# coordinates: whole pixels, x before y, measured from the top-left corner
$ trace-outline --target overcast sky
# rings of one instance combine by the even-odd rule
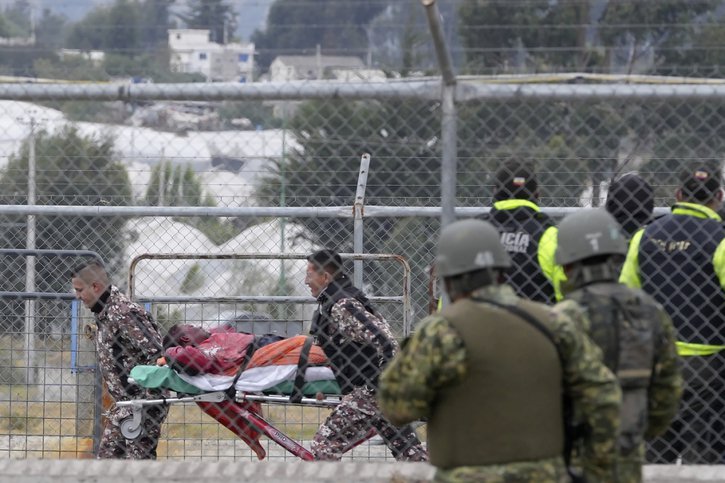
[[[238,25],[237,34],[243,40],[248,40],[250,35],[258,28],[263,28],[268,9],[274,0],[229,0],[238,14],[237,21]],[[40,12],[44,7],[63,14],[71,20],[77,20],[81,18],[95,6],[112,3],[114,0],[29,0]],[[13,4],[15,0],[0,0],[0,5],[4,8]],[[185,4],[185,0],[177,0],[176,3],[181,6]]]

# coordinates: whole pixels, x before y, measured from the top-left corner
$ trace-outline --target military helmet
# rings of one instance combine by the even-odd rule
[[[475,219],[468,219],[454,222],[444,227],[440,235],[436,263],[437,272],[439,276],[447,277],[454,276],[486,268],[508,268],[511,264],[510,258],[501,243],[499,233],[490,223]]]
[[[592,257],[603,255],[627,255],[627,244],[620,226],[612,215],[603,209],[584,209],[565,217],[558,226],[558,243],[555,255],[555,262],[560,265],[571,264]]]

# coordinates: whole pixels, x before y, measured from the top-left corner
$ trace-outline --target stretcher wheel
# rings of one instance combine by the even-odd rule
[[[121,420],[120,425],[120,429],[122,434],[126,439],[130,440],[134,440],[140,437],[143,431],[142,425],[134,422],[133,417],[129,416]]]

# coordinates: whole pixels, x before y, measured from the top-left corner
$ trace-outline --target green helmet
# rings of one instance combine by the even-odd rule
[[[436,268],[439,276],[446,277],[454,276],[486,268],[508,268],[511,264],[510,258],[500,242],[500,236],[498,232],[490,223],[475,219],[467,219],[454,222],[444,227],[440,234],[436,264]]]
[[[627,255],[627,243],[619,225],[614,217],[604,209],[583,209],[565,217],[558,226],[558,243],[555,255],[555,262],[560,265],[566,265],[592,257],[603,255]]]

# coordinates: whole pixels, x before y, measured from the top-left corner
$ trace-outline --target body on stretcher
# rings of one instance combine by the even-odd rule
[[[125,438],[135,439],[141,436],[143,428],[144,406],[162,404],[167,405],[195,403],[204,411],[233,432],[249,445],[261,461],[267,454],[258,439],[258,435],[263,434],[289,452],[307,461],[315,460],[312,453],[299,443],[279,429],[263,417],[259,403],[290,404],[328,408],[338,405],[341,397],[339,389],[333,394],[316,391],[324,386],[328,388],[338,386],[327,381],[321,383],[307,382],[303,388],[304,396],[300,399],[293,399],[291,394],[292,384],[278,384],[268,390],[252,393],[241,391],[220,390],[187,395],[177,393],[177,397],[141,400],[120,401],[115,404],[119,407],[127,407],[131,409],[131,416],[121,421],[120,429]],[[348,449],[362,443],[375,435],[376,431],[372,430]],[[132,376],[128,382],[139,383]]]
[[[142,434],[144,411],[145,406],[162,404],[166,405],[195,403],[207,414],[229,429],[250,446],[260,460],[267,455],[259,440],[260,435],[265,435],[296,456],[309,461],[314,459],[310,452],[295,440],[278,429],[263,417],[261,403],[306,405],[316,407],[334,407],[340,403],[341,396],[340,389],[330,368],[326,366],[307,365],[307,356],[301,346],[290,351],[291,340],[287,340],[279,346],[287,353],[282,357],[272,346],[266,346],[252,353],[253,347],[249,352],[250,358],[244,361],[236,375],[222,374],[190,374],[179,373],[168,366],[138,366],[132,369],[129,381],[146,388],[160,388],[176,392],[176,397],[146,400],[118,401],[116,406],[130,408],[132,415],[122,420],[120,428],[125,438],[136,439]],[[264,354],[272,353],[277,364],[264,365],[255,359]],[[366,435],[350,446],[348,450],[367,440],[377,433],[371,429]],[[300,336],[297,342],[302,343],[307,338]],[[291,354],[296,364],[289,364]],[[310,350],[308,339],[306,350]],[[311,349],[320,351],[316,346]]]

